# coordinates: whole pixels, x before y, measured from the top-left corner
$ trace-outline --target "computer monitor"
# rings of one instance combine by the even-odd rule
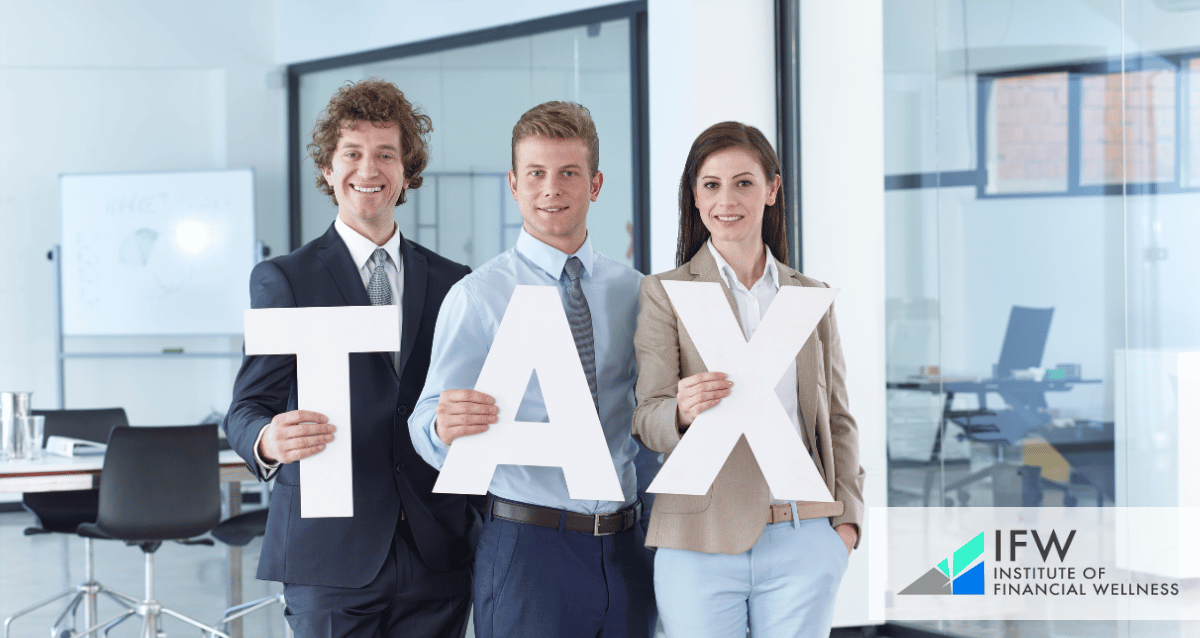
[[[994,372],[995,378],[1007,378],[1012,376],[1012,371],[1040,367],[1047,341],[1050,324],[1054,309],[1049,307],[1044,309],[1013,306],[1011,311],[1006,333],[999,359]]]

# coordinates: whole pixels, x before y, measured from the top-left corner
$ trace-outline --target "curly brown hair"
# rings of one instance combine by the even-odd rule
[[[589,165],[589,178],[594,177],[598,170],[599,156],[599,142],[595,125],[587,108],[575,102],[549,101],[534,107],[522,115],[512,131],[512,167],[515,172],[517,168],[517,148],[520,142],[530,136],[539,135],[560,139],[578,138],[584,142],[587,148]]]
[[[781,175],[780,164],[775,151],[760,130],[755,127],[737,122],[728,121],[712,125],[698,136],[691,146],[679,186],[679,205],[680,215],[677,251],[677,267],[687,263],[705,243],[710,235],[695,204],[694,190],[699,173],[705,161],[714,153],[732,148],[742,148],[757,157],[766,177],[770,180]],[[777,260],[787,264],[788,252],[783,192],[781,188],[777,193],[775,203],[766,207],[763,216],[762,239]]]
[[[399,128],[403,169],[410,189],[420,188],[423,181],[421,174],[429,162],[428,138],[433,126],[430,118],[408,100],[395,84],[374,77],[356,83],[348,82],[339,89],[319,116],[312,134],[312,141],[306,148],[319,170],[316,176],[317,188],[331,197],[336,205],[337,200],[333,187],[326,180],[322,171],[332,169],[331,161],[344,127],[358,121],[380,124],[396,124]],[[395,206],[405,203],[405,189],[402,188]]]

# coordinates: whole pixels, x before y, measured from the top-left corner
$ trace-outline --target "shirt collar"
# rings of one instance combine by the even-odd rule
[[[533,237],[522,227],[516,245],[516,249],[531,262],[556,280],[560,279],[567,259],[572,256],[578,257],[585,273],[591,273],[593,269],[594,255],[590,242],[590,234],[585,240],[578,250],[571,256]]]
[[[335,228],[348,249],[355,267],[361,271],[368,263],[376,248],[380,248],[374,242],[359,233],[337,217],[334,223]],[[397,227],[387,242],[382,246],[398,269],[400,268],[400,246],[399,242],[400,234]]]
[[[706,244],[716,263],[720,274],[725,280],[729,288],[733,290],[740,284],[732,268],[715,247],[710,237]],[[766,254],[766,261],[764,272],[754,284],[765,279],[775,290],[779,290],[779,276],[776,261],[769,247],[764,244],[764,250]]]

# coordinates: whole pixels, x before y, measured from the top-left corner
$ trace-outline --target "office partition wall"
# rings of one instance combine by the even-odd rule
[[[304,151],[319,113],[336,90],[345,83],[373,77],[395,82],[410,100],[432,118],[431,154],[423,186],[409,194],[408,202],[397,209],[396,217],[401,233],[451,259],[476,267],[512,245],[522,224],[519,211],[510,194],[507,179],[512,127],[524,111],[547,100],[575,101],[590,109],[601,141],[600,169],[605,177],[600,199],[590,207],[588,225],[593,245],[611,258],[644,270],[649,264],[642,230],[646,216],[644,174],[644,53],[645,2],[632,2],[384,50],[294,65],[289,70],[291,137],[291,211],[293,248],[324,233],[337,213],[332,200],[313,186],[317,170]]]
[[[1049,3],[938,0],[929,2],[886,2],[884,16],[889,504],[893,506],[1196,506],[1186,403],[1199,389],[1185,364],[1200,347],[1200,296],[1192,293],[1200,236],[1200,2],[1158,0],[1071,0]],[[1120,630],[1111,622],[1096,630],[1104,636]],[[1035,311],[1046,323],[1029,323]]]

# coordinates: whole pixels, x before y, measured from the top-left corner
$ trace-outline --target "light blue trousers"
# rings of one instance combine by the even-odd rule
[[[756,544],[746,552],[737,555],[713,554],[659,547],[655,557],[654,580],[658,610],[668,638],[744,638],[749,627],[751,637],[772,638],[825,638],[829,636],[835,597],[848,562],[845,544],[826,518],[769,524]]]

